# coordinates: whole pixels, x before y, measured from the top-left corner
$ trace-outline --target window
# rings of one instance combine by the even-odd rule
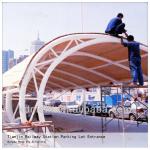
[[[90,88],[90,90],[88,91],[93,92],[97,92],[97,88]]]
[[[77,95],[76,98],[77,101],[80,101],[81,99],[81,95]]]
[[[67,96],[67,101],[70,101],[71,100],[71,96]]]
[[[88,100],[94,100],[95,98],[95,96],[88,95]]]

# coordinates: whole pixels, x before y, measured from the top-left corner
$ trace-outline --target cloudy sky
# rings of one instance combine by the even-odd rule
[[[123,21],[125,22],[128,33],[134,35],[136,40],[141,42],[147,45],[147,38],[148,34],[147,32],[148,28],[147,24],[148,18],[147,14],[148,8],[147,3],[82,3],[84,4],[78,3],[3,3],[3,50],[11,49],[15,51],[15,56],[21,55],[19,54],[23,53],[27,53],[30,51],[25,51],[26,49],[30,49],[31,41],[35,40],[37,37],[38,30],[39,31],[41,40],[47,42],[58,36],[65,34],[79,32],[99,32],[103,33],[106,27],[109,20],[117,15],[118,12],[122,12],[124,15]]]

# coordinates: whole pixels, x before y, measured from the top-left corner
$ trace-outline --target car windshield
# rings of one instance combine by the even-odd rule
[[[137,102],[139,101],[135,102],[136,106],[139,107],[144,107],[142,108],[146,107],[144,103],[142,102]]]
[[[89,105],[93,105],[100,106],[100,101],[91,101],[86,103]]]
[[[131,101],[126,100],[124,106],[129,107],[131,106]]]
[[[93,105],[100,105],[100,102],[99,101],[95,101],[94,100]]]
[[[87,105],[92,105],[92,104],[91,100],[90,102],[87,102]]]
[[[67,105],[76,105],[76,102],[68,102]]]

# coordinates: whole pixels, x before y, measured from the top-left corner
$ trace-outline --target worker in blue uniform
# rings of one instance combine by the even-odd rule
[[[118,13],[117,17],[114,18],[110,20],[105,31],[105,33],[107,33],[114,36],[118,37],[118,35],[123,33],[127,36],[126,37],[128,36],[125,29],[125,25],[122,21],[123,15],[122,13]]]
[[[129,85],[137,85],[137,81],[141,87],[142,85],[143,87],[144,82],[143,81],[143,76],[141,64],[140,48],[140,43],[139,43],[135,41],[134,40],[134,36],[130,35],[127,37],[127,41],[124,41],[122,37],[121,40],[121,44],[126,47],[128,48],[128,55],[129,65],[130,69],[133,82]]]

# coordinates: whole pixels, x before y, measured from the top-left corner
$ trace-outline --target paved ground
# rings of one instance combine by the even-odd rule
[[[107,117],[105,121],[105,118],[94,116],[86,116],[78,114],[74,114],[58,113],[49,113],[49,115],[46,115],[46,120],[51,120],[53,121],[55,125],[56,131],[65,132],[102,132],[102,122],[104,124],[112,119]],[[146,132],[148,131],[148,127],[147,123],[138,124],[140,125],[138,126],[137,127],[137,122],[126,120],[124,122],[125,132]],[[123,124],[122,119],[114,119],[110,122],[109,122],[103,132],[108,132],[106,133],[115,132],[122,132],[123,130]]]
[[[54,122],[55,126],[56,132],[52,132],[47,134],[49,136],[53,136],[47,140],[46,139],[46,143],[39,143],[41,144],[32,143],[28,144],[24,143],[25,148],[26,147],[64,147],[98,147],[132,147],[147,147],[148,143],[148,136],[147,132],[148,130],[147,123],[140,124],[137,128],[137,126],[136,122],[124,121],[125,123],[125,131],[123,134],[122,129],[122,120],[115,119],[109,123],[107,125],[104,131],[102,133],[102,120],[105,124],[105,120],[100,117],[92,116],[86,116],[78,114],[73,114],[59,113],[54,112],[47,115],[46,116],[46,120],[51,120]],[[15,143],[14,144],[6,142],[11,140],[8,137],[8,134],[12,135],[16,134],[13,132],[9,132],[7,133],[3,133],[3,147],[20,147],[24,146],[21,144]],[[27,135],[32,135],[37,134],[35,135],[39,136],[43,133],[29,132],[31,133],[27,133]],[[30,138],[26,140],[28,140],[35,141],[39,139],[35,139],[37,138],[31,139]],[[39,141],[45,141],[42,137]],[[106,121],[110,121],[110,118],[107,118]],[[14,141],[15,140],[13,138],[12,141]],[[54,138],[53,138],[54,135],[56,137]],[[16,139],[15,139],[16,142],[18,140]],[[19,131],[19,135],[21,134]]]

